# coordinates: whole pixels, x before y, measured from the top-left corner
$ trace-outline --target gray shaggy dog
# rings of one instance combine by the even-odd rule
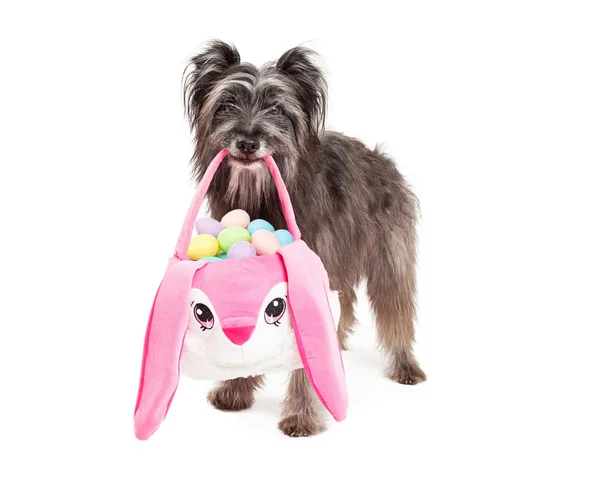
[[[321,258],[329,274],[332,287],[340,293],[341,319],[338,334],[340,346],[346,350],[348,338],[357,321],[354,311],[356,286],[364,277],[376,321],[379,342],[388,359],[387,375],[400,384],[416,384],[426,379],[413,354],[415,303],[416,224],[418,213],[418,202],[392,160],[377,149],[371,150],[358,140],[324,129],[327,100],[327,85],[312,51],[302,47],[292,48],[276,61],[260,67],[241,62],[236,48],[222,41],[212,41],[203,52],[192,58],[184,76],[184,98],[187,116],[195,137],[195,153],[191,161],[196,179],[201,178],[211,160],[219,150],[226,148],[231,152],[218,171],[207,196],[212,217],[220,218],[231,209],[242,208],[253,218],[266,219],[278,229],[286,226],[274,185],[262,157],[271,153],[281,171],[294,205],[298,225],[306,242]],[[288,436],[309,436],[325,430],[323,410],[303,370],[292,371],[279,428]],[[242,410],[253,405],[255,391],[263,384],[261,376],[221,382],[209,395],[209,401],[220,410]]]

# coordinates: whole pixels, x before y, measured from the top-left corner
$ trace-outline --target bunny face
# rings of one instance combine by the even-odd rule
[[[330,290],[326,272],[320,260],[303,241],[297,240],[272,255],[210,263],[172,258],[154,300],[147,327],[134,423],[136,437],[147,440],[159,426],[167,413],[177,389],[180,372],[199,378],[230,379],[304,367],[317,396],[337,421],[345,419],[348,402],[344,371],[338,346],[334,318],[340,313],[337,298]]]
[[[288,287],[285,269],[281,258],[277,255],[259,260],[245,259],[211,264],[209,268],[199,270],[194,279],[190,293],[188,322],[181,360],[182,373],[195,379],[226,379],[280,371],[289,371],[303,366],[295,339],[291,317],[292,312],[288,299]],[[250,292],[248,284],[253,284]]]

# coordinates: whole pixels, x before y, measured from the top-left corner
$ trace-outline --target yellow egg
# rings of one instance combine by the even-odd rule
[[[192,238],[187,253],[188,259],[197,260],[201,258],[215,256],[219,248],[218,240],[214,236],[207,234],[201,234]]]

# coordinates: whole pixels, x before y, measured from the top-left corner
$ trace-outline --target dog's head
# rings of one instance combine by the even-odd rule
[[[259,68],[247,63],[242,63],[235,47],[220,41],[212,41],[206,50],[192,58],[184,76],[184,98],[187,116],[196,139],[196,149],[193,161],[196,174],[201,175],[216,152],[224,148],[231,151],[227,162],[231,168],[248,174],[264,169],[264,163],[259,160],[267,154],[272,154],[282,169],[289,172],[294,170],[305,146],[317,137],[325,121],[327,89],[322,72],[316,64],[313,52],[305,47],[296,47],[286,52],[275,62],[269,63]]]

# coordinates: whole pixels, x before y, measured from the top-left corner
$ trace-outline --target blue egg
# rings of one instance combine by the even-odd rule
[[[259,230],[265,230],[269,231],[273,233],[275,230],[273,226],[268,222],[264,220],[260,219],[257,219],[250,222],[247,228],[250,235]]]
[[[289,231],[284,229],[281,229],[274,232],[275,235],[278,239],[281,245],[284,246],[290,244],[295,240]]]
[[[227,258],[227,253],[222,253],[218,255],[217,254],[217,258],[219,258],[223,260],[226,260]]]
[[[197,261],[214,262],[222,261],[224,259],[217,257],[205,257],[197,260]]]

